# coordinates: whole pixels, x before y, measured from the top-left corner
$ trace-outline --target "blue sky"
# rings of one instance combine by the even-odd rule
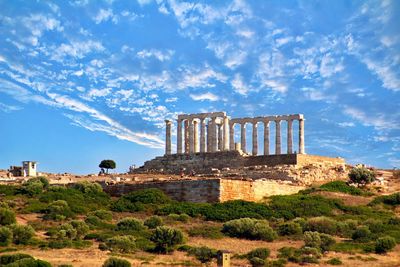
[[[306,119],[306,153],[345,157],[349,163],[364,163],[384,168],[400,167],[400,1],[243,1],[172,1],[164,0],[112,1],[0,1],[0,168],[7,168],[24,160],[37,160],[41,171],[85,173],[98,172],[97,164],[103,159],[110,158],[117,161],[117,171],[126,171],[130,164],[140,165],[145,161],[163,153],[164,131],[164,119],[175,119],[177,114],[215,111],[225,111],[232,117],[303,113]]]

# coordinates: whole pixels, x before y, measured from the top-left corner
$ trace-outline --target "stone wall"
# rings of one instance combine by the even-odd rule
[[[265,180],[254,180],[221,179],[218,178],[214,179],[185,180],[173,181],[154,182],[142,183],[119,183],[111,185],[103,184],[103,190],[113,196],[120,196],[129,192],[139,190],[151,188],[156,188],[161,190],[173,199],[178,201],[197,202],[223,202],[231,200],[236,200],[240,199],[250,201],[257,201],[261,200],[266,196],[297,193],[296,192],[305,188],[303,186],[293,185],[286,183],[281,183],[277,181]]]

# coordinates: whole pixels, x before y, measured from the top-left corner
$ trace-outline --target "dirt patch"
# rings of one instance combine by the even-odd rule
[[[315,195],[320,195],[324,197],[342,200],[345,205],[354,206],[362,205],[366,205],[371,201],[372,201],[374,197],[370,197],[356,196],[343,193],[339,192],[319,191],[320,192],[311,193]]]

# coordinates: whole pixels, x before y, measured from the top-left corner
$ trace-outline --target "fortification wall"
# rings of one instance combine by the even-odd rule
[[[164,181],[158,182],[136,183],[120,183],[108,185],[104,184],[102,185],[104,191],[112,196],[119,196],[133,191],[151,188],[158,188],[173,199],[178,201],[197,202],[218,202],[220,194],[220,179],[205,179],[203,180],[186,180]]]
[[[257,201],[261,200],[266,196],[296,193],[304,188],[303,186],[293,185],[286,183],[280,183],[276,181],[264,180],[246,180],[224,179],[215,178],[217,179],[186,180],[140,183],[119,183],[111,185],[103,184],[103,190],[112,196],[119,196],[133,191],[151,188],[156,188],[161,190],[173,199],[178,201],[197,202],[223,202],[231,200],[236,200],[240,199],[250,201]]]

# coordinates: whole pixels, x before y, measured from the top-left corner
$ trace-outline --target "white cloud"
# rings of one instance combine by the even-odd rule
[[[371,60],[373,59],[366,57],[362,58],[362,62],[366,65],[368,69],[377,75],[379,79],[383,82],[383,87],[395,91],[400,91],[400,79],[398,73],[397,73],[393,70],[388,62]]]
[[[110,9],[100,9],[99,11],[93,19],[94,20],[96,24],[101,24],[99,23],[105,22],[109,20],[111,20],[114,24],[118,23],[118,16],[116,15],[114,15],[113,11]]]
[[[219,100],[219,97],[209,92],[201,94],[190,94],[190,96],[193,100],[198,101],[202,101],[206,100],[211,101],[215,101]]]
[[[289,37],[285,37],[279,38],[275,40],[276,42],[277,47],[283,46],[284,45],[292,41],[293,39],[293,37],[287,36]]]
[[[54,30],[59,31],[63,31],[63,27],[61,25],[60,21],[49,16],[47,16],[43,14],[33,14],[28,17],[26,17],[22,19],[23,23],[24,26],[31,30],[32,35],[36,37],[38,37],[42,36],[43,32],[46,31],[52,31]]]
[[[157,59],[162,62],[171,59],[175,52],[172,50],[168,50],[164,52],[156,49],[152,49],[148,50],[145,49],[138,52],[136,53],[137,57],[142,58],[148,58],[153,57]]]
[[[65,57],[69,56],[80,59],[84,57],[85,57],[85,55],[93,52],[97,52],[104,51],[104,47],[103,46],[100,42],[91,40],[88,40],[84,41],[72,41],[68,44],[63,43],[58,47],[53,47],[53,53],[50,54],[51,59],[58,61],[63,62]]]
[[[381,113],[377,113],[372,115],[368,115],[363,111],[353,107],[345,107],[343,111],[346,114],[357,120],[361,123],[366,126],[371,126],[378,130],[387,130],[400,129],[400,122],[396,118],[392,118],[386,115]]]
[[[96,98],[97,97],[103,97],[109,95],[111,91],[111,88],[106,88],[102,89],[92,89],[88,92],[87,96],[91,98],[92,97]]]
[[[146,5],[152,2],[152,0],[137,0],[137,1],[141,6]]]
[[[247,95],[250,89],[249,86],[244,83],[243,78],[240,74],[235,74],[234,78],[231,82],[231,84],[235,91],[236,92],[242,95]]]
[[[349,127],[353,127],[356,125],[352,122],[340,122],[338,123],[339,127],[345,128]]]
[[[321,62],[320,68],[319,70],[322,77],[329,77],[336,73],[343,71],[344,69],[343,63],[341,62],[342,60],[339,62],[333,58],[331,54],[328,53],[322,57]]]
[[[0,110],[6,113],[11,113],[9,112],[17,111],[22,109],[22,107],[12,105],[8,105],[0,102]]]
[[[170,97],[172,98],[167,98],[165,101],[166,103],[177,102],[178,98],[176,97]]]

